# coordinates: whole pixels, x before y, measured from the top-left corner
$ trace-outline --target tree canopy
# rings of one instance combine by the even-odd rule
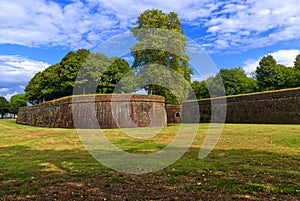
[[[214,96],[214,93],[208,90],[208,85],[216,91],[221,90],[221,85],[224,84],[225,94],[227,95],[231,95],[248,93],[260,91],[298,87],[300,86],[300,54],[296,58],[293,67],[287,67],[281,64],[278,64],[276,60],[270,55],[262,57],[257,68],[255,72],[255,76],[251,78],[247,76],[242,68],[221,69],[216,76],[212,76],[205,80],[201,81],[194,81],[191,85],[197,98],[209,98],[211,95]],[[217,76],[221,77],[222,82],[218,81]]]
[[[268,56],[265,56],[260,60],[259,65],[256,70],[255,74],[258,84],[260,91],[270,90],[274,90],[299,86],[300,82],[299,81],[298,70],[297,65],[299,65],[300,59],[299,54],[296,58],[294,67],[287,67],[281,64],[277,64],[276,60],[270,55],[266,55]]]
[[[177,72],[187,80],[189,81],[192,73],[192,69],[188,67],[188,55],[185,54],[186,40],[181,27],[181,23],[176,13],[172,12],[167,14],[157,9],[145,10],[138,18],[137,26],[131,29],[131,32],[138,41],[131,49],[132,55],[134,58],[134,62],[132,66],[143,79],[148,79],[153,80],[149,71],[149,66],[153,65],[156,68],[151,68],[152,74],[158,74],[162,77],[162,72],[165,67],[173,70]],[[168,103],[176,104],[175,97],[167,88],[160,85],[160,83],[154,84],[150,83],[143,87],[149,94],[153,94],[165,96]],[[176,85],[176,83],[169,82],[169,85]]]
[[[112,93],[115,86],[123,76],[130,70],[130,66],[124,59],[116,58],[109,58],[102,54],[92,53],[89,50],[81,49],[76,52],[71,51],[65,55],[59,63],[50,66],[43,71],[36,73],[34,77],[29,82],[25,89],[25,95],[29,102],[34,104],[59,98],[73,94],[73,89],[76,83],[81,89],[80,94],[95,93]],[[80,69],[85,69],[79,75],[81,76],[75,84],[75,81]],[[101,71],[105,68],[107,69],[103,72]]]
[[[131,47],[131,53],[134,58],[132,66],[133,72],[128,64],[124,59],[116,58],[109,58],[103,54],[93,53],[85,49],[79,49],[77,52],[71,51],[65,55],[59,63],[50,66],[42,72],[36,73],[25,88],[25,97],[30,103],[34,104],[55,99],[73,94],[73,90],[75,85],[77,86],[76,93],[82,94],[97,93],[127,93],[142,89],[146,90],[148,94],[154,94],[164,96],[167,104],[172,104],[177,105],[179,101],[186,100],[191,90],[186,86],[190,83],[197,98],[204,98],[213,97],[223,92],[227,95],[231,95],[261,91],[287,88],[300,86],[300,53],[295,59],[294,66],[288,67],[277,63],[273,56],[269,55],[262,57],[254,73],[254,77],[248,77],[242,68],[221,69],[218,74],[202,81],[195,81],[191,83],[191,77],[193,70],[188,66],[189,56],[185,53],[187,40],[183,34],[183,30],[178,16],[175,12],[165,13],[160,10],[155,9],[147,10],[140,14],[137,20],[137,26],[132,28],[131,32],[137,43]],[[7,104],[2,98],[0,114],[6,113]],[[18,105],[22,102],[13,100],[15,107],[11,111],[16,112]]]
[[[223,89],[222,85],[224,85],[224,94],[228,95],[232,95],[248,93],[257,91],[258,90],[257,83],[254,79],[247,77],[244,70],[243,69],[239,67],[240,68],[225,69],[221,69],[217,75],[209,77],[208,79],[200,82],[198,81],[194,81],[191,85],[194,91],[197,98],[208,98],[211,96],[216,96],[222,93],[214,93],[215,91],[218,92]],[[213,90],[211,91],[207,90],[209,85],[210,86],[209,88]]]
[[[293,73],[294,75],[292,79],[296,81],[293,82],[294,86],[300,86],[300,54],[298,55],[297,56],[294,62]]]
[[[9,112],[10,108],[10,104],[9,103],[5,98],[5,97],[0,96],[0,112],[1,118],[3,118],[5,114]]]
[[[19,110],[20,106],[21,107],[27,106],[27,100],[25,96],[25,94],[15,94],[17,95],[13,95],[10,99],[10,113],[14,114],[18,114]]]

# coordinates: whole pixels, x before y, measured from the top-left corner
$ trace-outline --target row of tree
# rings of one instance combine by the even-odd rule
[[[300,86],[300,55],[297,56],[293,67],[287,67],[281,64],[277,64],[276,60],[270,55],[263,57],[252,77],[248,77],[242,68],[223,69],[216,75],[208,78],[207,80],[191,82],[192,69],[188,66],[189,56],[185,54],[186,40],[177,14],[173,12],[167,14],[157,9],[145,10],[138,18],[136,27],[132,28],[131,32],[137,43],[131,47],[131,55],[135,58],[132,67],[123,59],[119,58],[109,58],[103,54],[93,53],[85,49],[80,49],[75,52],[72,51],[65,55],[60,62],[54,65],[50,66],[42,72],[38,72],[29,82],[25,89],[25,96],[21,95],[13,96],[9,103],[4,97],[0,97],[0,113],[2,117],[6,113],[16,114],[20,106],[25,106],[27,102],[35,104],[74,94],[104,93],[104,94],[116,92],[123,93],[130,93],[142,89],[149,93],[164,96],[167,104],[177,104],[181,101],[187,99],[189,92],[187,84],[191,84],[193,91],[198,99],[212,97],[222,94],[231,95],[270,90],[280,89]],[[196,98],[191,96],[191,92],[189,98]]]
[[[203,98],[208,98],[214,95],[214,91],[219,91],[223,89],[226,91],[222,92],[227,95],[232,95],[263,91],[271,90],[275,90],[287,88],[298,87],[300,86],[300,53],[296,58],[292,67],[287,67],[281,64],[277,64],[276,60],[270,55],[265,56],[260,60],[259,65],[256,69],[251,78],[247,76],[242,68],[222,69],[220,71],[216,76],[209,77],[207,80],[201,81],[194,81],[191,85],[195,94],[198,99]],[[222,83],[218,82],[219,78],[221,77]],[[209,91],[208,89],[214,89]]]
[[[10,102],[7,101],[5,97],[0,96],[0,113],[1,117],[0,118],[3,118],[5,114],[9,113],[14,115],[18,114],[19,108],[22,107],[27,106],[27,100],[24,94],[18,94],[11,97]]]
[[[173,12],[167,14],[159,10],[153,9],[144,11],[138,18],[138,25],[131,30],[133,37],[138,41],[135,45],[131,47],[131,54],[135,58],[131,69],[129,65],[125,60],[118,58],[109,58],[102,54],[95,54],[85,49],[81,49],[76,52],[70,52],[58,63],[49,67],[43,71],[36,74],[30,81],[25,89],[26,96],[31,103],[34,104],[43,102],[74,94],[78,94],[101,93],[105,94],[113,92],[118,83],[118,93],[130,93],[142,89],[146,90],[150,94],[162,95],[166,97],[167,103],[178,104],[177,99],[188,95],[188,90],[175,90],[179,87],[178,83],[166,82],[166,80],[176,72],[184,79],[189,81],[192,73],[192,69],[188,67],[188,57],[185,53],[186,39],[183,34],[180,21],[177,14]],[[185,93],[174,94],[169,91],[180,91]],[[178,77],[175,76],[174,82],[178,81]],[[162,66],[169,70],[162,70]],[[159,83],[157,78],[161,78]],[[122,79],[122,84],[118,82]],[[127,75],[125,79],[123,75]]]
[[[287,67],[277,63],[275,59],[270,55],[263,57],[260,62],[252,78],[248,77],[245,73],[242,68],[222,69],[218,74],[203,81],[195,81],[191,83],[192,69],[188,66],[189,56],[185,54],[186,42],[178,15],[173,12],[167,14],[159,10],[153,9],[144,11],[138,18],[136,27],[132,28],[131,32],[137,43],[131,47],[131,54],[135,60],[131,68],[125,60],[118,58],[109,58],[102,54],[92,53],[89,50],[81,49],[76,52],[71,51],[58,63],[49,67],[43,71],[36,74],[30,81],[25,89],[25,94],[29,102],[34,104],[74,94],[104,93],[111,93],[114,91],[121,93],[128,93],[143,89],[149,93],[164,96],[167,104],[178,104],[181,100],[186,100],[189,95],[187,84],[191,84],[194,92],[197,98],[206,98],[216,96],[222,94],[230,95],[286,88],[300,86],[299,77],[300,73],[300,56],[297,56],[294,67]]]
[[[128,63],[124,59],[116,58],[109,58],[102,54],[95,54],[85,49],[81,49],[76,52],[71,51],[58,63],[47,68],[43,71],[36,74],[29,82],[25,89],[25,93],[26,97],[30,103],[35,104],[59,98],[73,94],[73,89],[75,85],[76,78],[78,87],[81,91],[80,94],[95,93],[112,93],[115,86],[123,76],[131,69]],[[93,86],[96,81],[97,85]]]

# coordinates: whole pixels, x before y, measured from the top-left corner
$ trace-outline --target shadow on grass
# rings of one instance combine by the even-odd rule
[[[245,149],[229,150],[221,150],[215,149],[204,161],[197,158],[199,150],[190,148],[184,156],[171,166],[160,171],[142,175],[133,175],[120,173],[110,170],[92,158],[87,151],[77,149],[67,150],[35,150],[25,146],[0,147],[1,162],[0,167],[0,196],[7,199],[24,198],[46,200],[60,199],[64,200],[73,199],[83,199],[88,200],[108,198],[112,200],[172,200],[171,198],[179,197],[183,200],[190,200],[209,199],[220,200],[225,198],[241,200],[248,199],[245,195],[254,199],[267,199],[296,200],[300,198],[300,161],[298,155],[283,155],[272,152]]]

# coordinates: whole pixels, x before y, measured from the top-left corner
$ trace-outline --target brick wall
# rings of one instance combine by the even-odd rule
[[[267,123],[300,124],[300,88],[293,88],[295,89],[290,89],[256,93],[242,95],[230,96],[226,97],[227,106],[226,119],[226,123]],[[224,100],[224,97],[222,98],[205,99],[196,101],[191,101],[184,102],[182,106],[184,114],[183,115],[186,122],[211,122],[211,103],[213,102],[216,106],[220,106]],[[216,113],[223,113],[216,108]],[[214,122],[221,121],[217,118]],[[201,111],[199,116],[197,110]],[[199,103],[195,104],[195,102]]]
[[[166,107],[167,119],[167,123],[180,123],[181,121],[181,106],[175,106],[167,105]]]
[[[17,123],[35,126],[46,127],[69,128],[98,128],[99,126],[102,128],[130,127],[162,126],[165,126],[167,122],[165,108],[165,98],[160,96],[136,95],[88,95],[86,96],[80,96],[66,97],[56,100],[21,108],[18,115]]]
[[[182,104],[182,112],[180,106],[168,106],[165,107],[165,98],[158,96],[136,95],[113,95],[115,96],[107,95],[83,96],[67,97],[52,101],[32,106],[21,108],[18,116],[17,123],[35,126],[69,128],[73,128],[75,123],[77,128],[83,127],[94,128],[100,127],[102,128],[160,126],[164,126],[167,123],[180,123],[180,121],[189,123],[206,122],[211,122],[211,103],[215,104],[216,108],[213,112],[217,114],[216,119],[212,122],[221,122],[223,110],[218,111],[219,108],[226,108],[226,123],[275,123],[300,124],[300,88],[290,89],[233,96],[226,97],[226,105],[222,105],[225,97],[221,98],[206,99],[194,101],[187,101]],[[178,113],[181,118],[175,117]],[[77,117],[74,120],[73,116]]]

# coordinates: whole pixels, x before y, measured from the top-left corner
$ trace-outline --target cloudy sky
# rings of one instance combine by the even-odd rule
[[[206,0],[176,0],[172,1],[162,0],[151,1],[147,0],[45,0],[0,0],[0,86],[0,96],[5,96],[8,100],[12,94],[23,93],[24,88],[35,73],[44,69],[49,65],[57,63],[68,51],[80,48],[92,49],[114,36],[126,32],[136,25],[137,16],[146,9],[157,8],[167,12],[173,11],[179,14],[185,35],[199,44],[211,57],[218,69],[224,68],[243,67],[247,73],[252,73],[261,57],[268,54],[272,54],[278,62],[291,67],[294,60],[300,49],[300,0],[230,0],[226,1]]]

